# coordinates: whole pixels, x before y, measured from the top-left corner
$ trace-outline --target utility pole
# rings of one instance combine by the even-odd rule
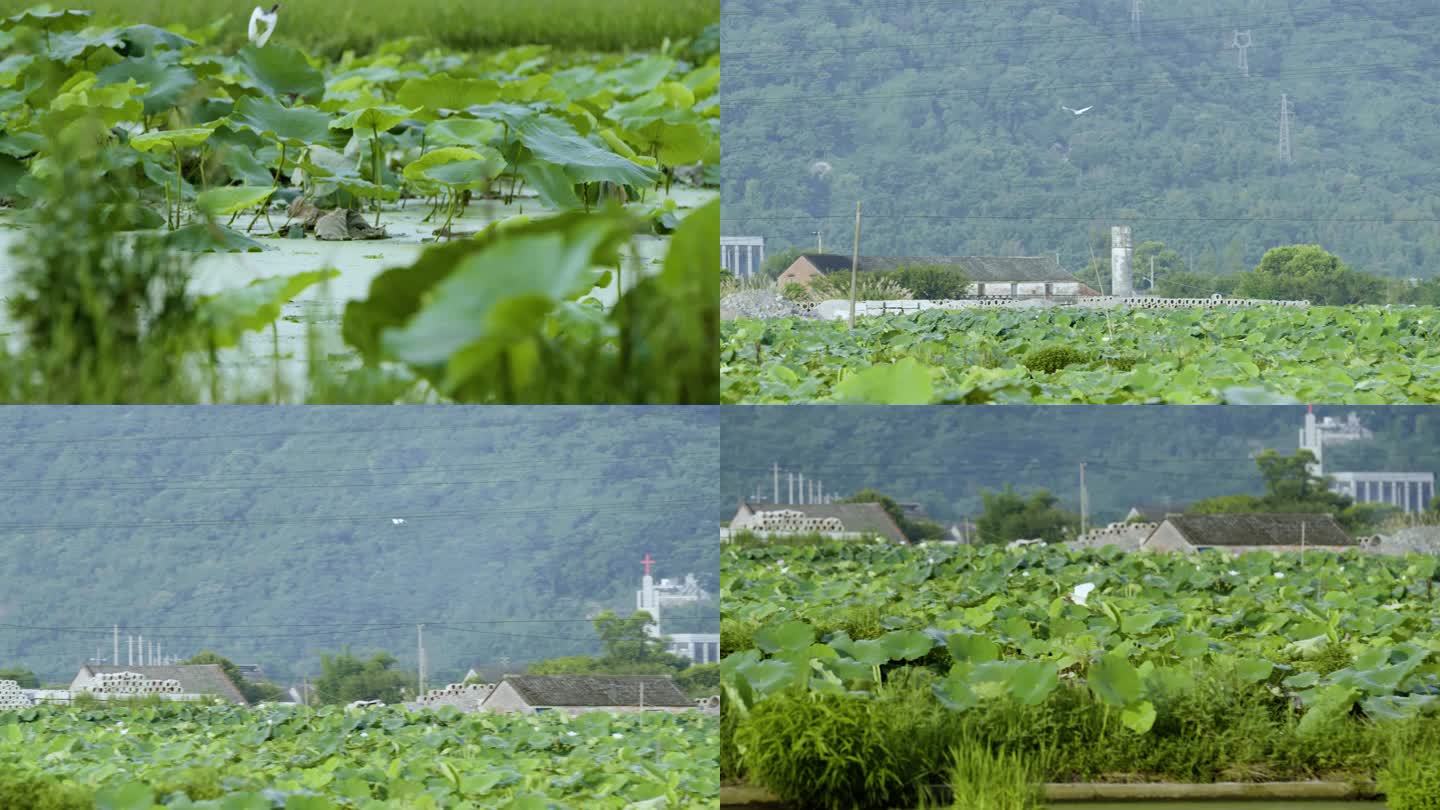
[[[1245,78],[1249,78],[1248,51],[1252,44],[1251,31],[1242,32],[1235,30],[1232,37],[1231,47],[1236,49],[1238,53],[1238,66],[1241,73]]]
[[[1279,142],[1279,158],[1284,163],[1291,163],[1293,159],[1293,154],[1291,136],[1291,121],[1293,109],[1288,99],[1288,94],[1282,94]]]
[[[773,496],[772,503],[779,504],[779,474],[778,463],[772,464],[773,474]]]
[[[1306,543],[1306,523],[1302,520],[1301,527],[1301,540],[1300,567],[1303,572],[1304,569],[1304,558]]]
[[[1086,480],[1085,476],[1086,468],[1086,463],[1082,461],[1079,466],[1080,478],[1080,501],[1081,517],[1080,534],[1083,538],[1086,532],[1088,517],[1088,493],[1086,487]]]
[[[1141,35],[1141,22],[1142,0],[1131,0],[1130,9],[1131,33],[1136,40],[1139,40]]]
[[[119,642],[118,633],[118,623],[113,626],[113,644],[112,665],[119,666],[118,657]]]
[[[794,481],[794,472],[787,472],[787,486],[788,490],[787,497],[787,504],[795,504]]]
[[[1153,255],[1150,258],[1149,285],[1148,290],[1153,294],[1153,290],[1155,285],[1154,268],[1155,259]]]
[[[858,279],[858,261],[861,219],[861,202],[857,200],[854,240],[854,247],[852,255],[852,269],[849,314],[849,329],[853,331],[855,324],[856,298]]]
[[[803,473],[798,473],[798,481],[800,493],[800,504],[803,505],[807,503],[806,490],[806,485]]]
[[[817,253],[823,254],[823,231],[818,230],[813,232],[817,239]]]
[[[417,624],[417,651],[418,673],[418,683],[417,700],[425,694],[425,661],[423,639],[423,624]]]
[[[639,684],[639,707],[642,714],[644,710],[644,683],[642,679]]]

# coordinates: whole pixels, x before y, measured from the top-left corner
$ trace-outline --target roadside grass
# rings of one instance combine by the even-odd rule
[[[477,50],[536,44],[553,46],[564,50],[621,51],[658,48],[664,40],[694,39],[719,20],[719,0],[529,0],[519,3],[490,0],[416,0],[399,4],[382,0],[348,0],[342,3],[283,2],[274,41],[304,48],[317,56],[338,56],[348,50],[363,56],[395,41],[414,36],[421,46]],[[97,24],[115,24],[139,22],[165,27],[182,26],[197,33],[214,25],[214,45],[237,50],[246,42],[250,4],[201,0],[79,0],[49,4],[54,8],[75,8],[95,11]],[[37,5],[33,0],[0,0],[0,16],[10,16]],[[268,8],[272,0],[256,0]]]

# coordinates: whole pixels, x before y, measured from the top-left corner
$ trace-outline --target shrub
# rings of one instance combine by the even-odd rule
[[[1378,782],[1386,797],[1386,806],[1391,810],[1440,810],[1440,742],[1432,737],[1408,740],[1408,744],[1397,745],[1386,767],[1380,772]]]
[[[861,272],[855,280],[856,290],[856,300],[909,300],[915,297],[911,290],[902,286],[884,275]],[[848,300],[851,293],[851,278],[849,272],[838,272],[816,278],[809,284],[809,298],[814,301],[835,300]]]
[[[885,278],[911,291],[915,298],[926,300],[940,300],[961,298],[967,295],[971,284],[970,278],[962,271],[956,268],[940,266],[919,266],[902,268],[886,273]]]
[[[1023,365],[1032,372],[1041,373],[1052,373],[1070,365],[1086,362],[1087,356],[1079,350],[1064,346],[1052,346],[1041,348],[1028,353],[1022,361]]]
[[[47,779],[41,775],[18,772],[14,773],[0,773],[0,808],[26,808],[30,810],[90,810],[94,805],[89,791],[65,781]]]

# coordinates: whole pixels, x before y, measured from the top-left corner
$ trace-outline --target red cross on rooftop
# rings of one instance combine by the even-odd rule
[[[651,567],[655,561],[651,557],[649,553],[647,552],[644,559],[641,560],[645,568],[645,576],[651,576]]]

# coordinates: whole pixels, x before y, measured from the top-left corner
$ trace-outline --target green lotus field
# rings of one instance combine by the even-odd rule
[[[831,807],[849,806],[847,796],[863,794],[874,807],[906,806],[928,785],[943,783],[967,745],[1018,756],[1035,781],[1258,781],[1326,778],[1374,782],[1399,797],[1418,779],[1440,784],[1440,761],[1420,756],[1440,735],[1440,580],[1435,557],[1324,553],[1173,556],[1055,548],[1025,548],[834,544],[729,549],[722,559],[723,769],[793,800]],[[1422,763],[1418,776],[1404,771],[1412,758]]]
[[[284,15],[268,43],[233,45],[235,31],[99,24],[89,11],[38,8],[0,20],[0,294],[8,305],[0,315],[0,399],[16,401],[216,401],[715,402],[717,322],[698,301],[716,285],[719,53],[710,38],[658,41],[649,52],[576,52],[538,45],[456,51],[398,38],[363,54],[321,59],[288,42]]]
[[[514,810],[657,808],[694,809],[716,806],[719,791],[714,718],[698,715],[588,713],[572,718],[557,714],[525,715],[465,714],[450,710],[408,713],[396,708],[356,710],[275,706],[257,708],[171,705],[80,709],[45,707],[0,713],[0,806],[145,810],[158,807],[227,810],[320,810],[400,808],[507,808]]]
[[[945,311],[860,319],[853,334],[844,322],[795,319],[726,321],[721,331],[722,402],[751,404],[813,401],[900,404],[961,403],[1184,404],[1301,402],[1363,404],[1420,403],[1440,401],[1440,311],[1432,307],[1315,307],[1291,308],[1080,311],[1074,309]]]

